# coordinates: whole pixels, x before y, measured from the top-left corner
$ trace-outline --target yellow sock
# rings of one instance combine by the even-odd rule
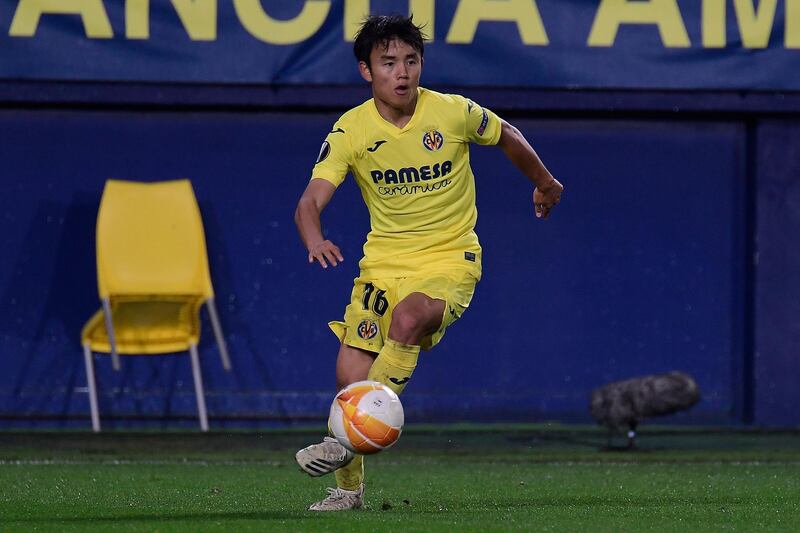
[[[420,346],[403,344],[387,338],[384,343],[383,347],[370,368],[367,379],[383,383],[399,395],[404,389],[416,366],[420,351]]]
[[[339,488],[346,490],[358,490],[364,478],[363,455],[356,455],[352,461],[347,465],[336,470],[335,473],[336,481]]]
[[[402,393],[416,366],[420,351],[420,346],[402,344],[387,338],[381,350],[372,365],[368,374],[368,379],[382,383],[398,394]],[[338,487],[347,490],[358,490],[364,479],[364,473],[363,456],[358,455],[347,465],[335,471],[336,478]]]

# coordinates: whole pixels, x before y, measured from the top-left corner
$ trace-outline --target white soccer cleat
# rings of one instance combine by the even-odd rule
[[[339,488],[327,488],[328,496],[324,499],[311,505],[307,510],[314,511],[334,511],[355,510],[363,507],[363,500],[364,486],[362,482],[359,489],[354,491],[350,491]]]
[[[311,445],[296,452],[296,460],[301,469],[313,477],[319,477],[330,473],[348,464],[353,459],[354,454],[339,443],[335,438],[329,437],[325,437],[321,443]]]

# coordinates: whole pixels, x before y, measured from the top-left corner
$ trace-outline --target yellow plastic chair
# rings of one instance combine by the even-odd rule
[[[225,371],[230,369],[230,361],[218,317],[210,277],[204,232],[200,213],[191,184],[188,180],[147,183],[107,180],[103,194],[97,220],[96,251],[99,295],[103,306],[85,325],[81,335],[86,367],[93,431],[100,431],[100,426],[93,352],[110,353],[114,369],[120,369],[119,354],[161,354],[185,351],[190,353],[201,431],[209,430],[197,348],[200,335],[199,309],[206,302]]]

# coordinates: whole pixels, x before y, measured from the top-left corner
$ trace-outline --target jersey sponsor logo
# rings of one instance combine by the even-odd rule
[[[482,119],[480,124],[477,130],[477,134],[482,137],[484,133],[488,123],[488,115],[485,109],[482,109]]]
[[[336,128],[336,129],[329,132],[329,134],[344,133],[345,133],[345,130],[341,128]]]
[[[378,140],[380,141],[376,141],[373,147],[367,149],[368,152],[375,152],[381,145],[386,143],[388,141],[384,140]]]
[[[442,134],[437,130],[427,131],[423,136],[422,141],[423,146],[429,151],[438,151],[443,145],[444,140]]]
[[[397,385],[402,385],[406,383],[410,380],[410,377],[406,377],[401,379],[391,377],[390,376],[389,381]]]
[[[388,185],[393,184],[399,184],[423,181],[427,181],[448,175],[452,170],[452,162],[448,160],[441,163],[437,163],[433,165],[426,165],[418,168],[412,167],[407,167],[396,170],[395,169],[379,170],[371,170],[370,174],[375,184],[384,183]]]
[[[317,160],[316,159],[316,164],[320,163],[326,159],[330,153],[331,148],[329,143],[326,141],[324,141],[320,149]]]
[[[472,252],[465,251],[464,256],[465,254],[465,260],[473,262],[477,261],[476,260],[476,254]]]
[[[406,185],[382,186],[378,186],[378,193],[384,196],[393,196],[398,195],[402,196],[437,191],[446,187],[452,183],[451,179],[447,178],[442,180],[431,183]]]
[[[378,332],[378,324],[371,320],[365,319],[360,322],[357,328],[357,333],[359,337],[366,340],[370,340],[376,336]]]

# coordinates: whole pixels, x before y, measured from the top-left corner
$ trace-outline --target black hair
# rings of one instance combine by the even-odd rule
[[[370,55],[374,47],[379,45],[386,48],[392,39],[397,39],[406,43],[418,51],[421,58],[424,54],[424,36],[422,32],[422,27],[413,23],[413,16],[406,17],[399,15],[380,16],[376,15],[366,18],[355,38],[354,47],[354,53],[359,62],[363,61],[370,67]]]

